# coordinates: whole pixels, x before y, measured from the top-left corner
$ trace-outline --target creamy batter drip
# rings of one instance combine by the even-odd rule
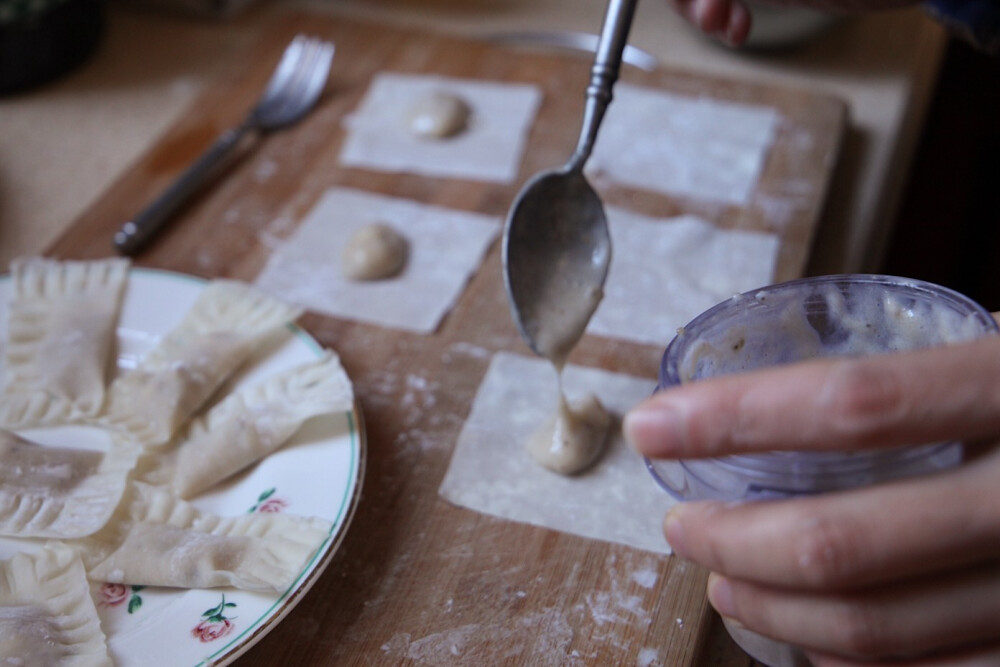
[[[342,272],[346,278],[357,281],[379,280],[395,276],[402,270],[406,263],[408,256],[409,245],[406,238],[389,225],[377,223],[360,227],[349,239],[342,252]]]
[[[535,321],[525,323],[531,332],[537,352],[552,364],[558,375],[559,404],[556,412],[529,440],[527,448],[534,459],[544,466],[558,473],[570,475],[583,471],[599,458],[605,447],[614,420],[595,395],[591,394],[573,405],[568,404],[562,389],[562,370],[570,353],[582,336],[603,295],[602,290],[586,286],[569,278],[568,272],[556,272],[557,280],[547,286],[559,298],[548,298],[541,301],[560,304],[544,314],[544,327]]]
[[[614,419],[594,394],[587,394],[582,400],[569,404],[560,390],[559,406],[556,413],[529,439],[527,448],[532,457],[542,465],[556,472],[566,475],[577,474],[590,466],[602,455]]]

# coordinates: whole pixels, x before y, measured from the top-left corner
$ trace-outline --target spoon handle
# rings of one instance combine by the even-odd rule
[[[612,87],[617,79],[634,13],[638,0],[609,0],[604,23],[597,47],[595,58],[591,73],[591,79],[586,91],[586,103],[580,137],[576,149],[567,166],[569,171],[581,170],[590,155],[606,110],[612,99]]]

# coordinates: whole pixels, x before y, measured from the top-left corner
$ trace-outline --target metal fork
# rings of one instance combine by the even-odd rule
[[[329,73],[334,53],[334,44],[299,34],[287,47],[260,99],[240,124],[219,136],[211,147],[150,205],[132,220],[125,223],[113,238],[114,245],[120,253],[130,255],[142,248],[166,223],[177,210],[208,181],[241,140],[250,132],[262,133],[284,127],[298,120],[312,108],[322,92]]]

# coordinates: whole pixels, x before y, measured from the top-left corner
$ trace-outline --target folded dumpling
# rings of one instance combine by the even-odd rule
[[[86,536],[101,529],[112,515],[122,497],[128,476],[136,463],[138,447],[123,438],[114,438],[108,452],[83,449],[45,446],[32,442],[0,428],[0,536],[67,538]]]
[[[130,264],[128,260],[115,258],[95,261],[58,261],[38,258],[16,259],[11,266],[11,287],[3,385],[0,391],[0,425],[10,428],[59,423],[96,416],[103,407],[107,382],[113,369],[111,355],[114,349],[115,332]]]
[[[176,450],[158,457],[157,468],[148,473],[146,479],[168,485],[182,498],[190,498],[277,450],[310,418],[349,410],[354,399],[350,381],[335,354],[327,352],[321,359],[289,369],[254,385],[231,394],[202,416],[193,421]]]
[[[111,667],[112,663],[82,562],[76,552],[59,543],[51,543],[35,553],[18,553],[8,560],[0,562],[0,665],[43,665],[47,667]]]
[[[123,429],[145,445],[162,445],[171,439],[177,431],[242,364],[272,336],[279,332],[301,314],[301,308],[276,299],[244,283],[219,279],[208,284],[178,327],[169,333],[137,366],[118,377],[111,385],[106,423]]]
[[[105,529],[94,535],[68,543],[79,551],[91,580],[132,585],[150,585],[190,588],[230,586],[247,590],[283,592],[293,584],[313,555],[330,535],[333,525],[324,519],[281,514],[252,513],[229,518],[204,513],[164,489],[137,482],[131,484],[125,500]]]

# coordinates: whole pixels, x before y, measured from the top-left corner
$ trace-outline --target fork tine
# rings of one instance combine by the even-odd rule
[[[273,73],[261,98],[263,100],[278,95],[280,90],[294,75],[298,68],[309,41],[304,35],[297,35],[285,49],[277,67]]]
[[[280,96],[275,102],[272,112],[278,115],[283,115],[287,113],[289,108],[294,109],[300,94],[304,79],[313,67],[317,45],[315,40],[309,39],[303,43],[303,49],[295,71],[286,81]]]
[[[259,110],[259,118],[264,122],[291,122],[306,112],[321,92],[329,73],[334,52],[334,44],[316,39],[303,39],[300,55],[295,64],[295,70],[283,79],[279,88],[266,101]]]
[[[293,59],[283,60],[279,66],[280,74],[276,71],[272,82],[265,94],[260,100],[260,111],[265,112],[269,115],[273,115],[275,110],[283,106],[289,95],[297,86],[297,80],[301,75],[303,69],[307,64],[311,50],[311,42],[302,36],[298,36],[293,44],[296,48]]]
[[[289,105],[302,109],[310,107],[312,103],[320,94],[328,78],[333,56],[334,49],[333,44],[317,42],[308,67],[304,67],[296,91],[296,95],[290,96]]]

